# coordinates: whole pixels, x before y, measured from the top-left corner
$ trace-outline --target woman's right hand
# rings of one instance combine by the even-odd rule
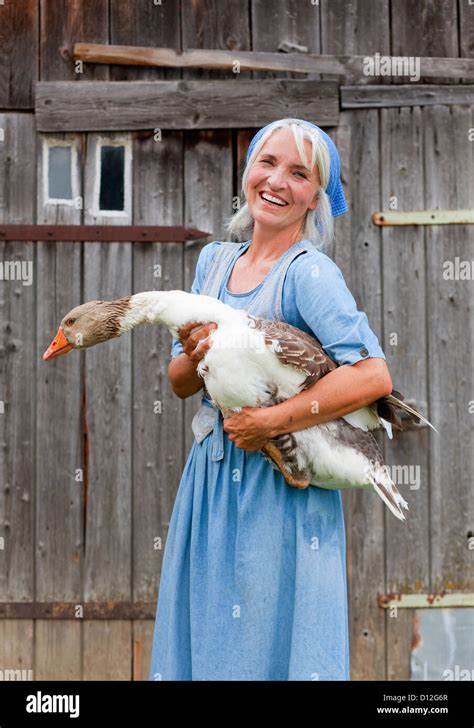
[[[210,347],[211,343],[209,339],[209,334],[217,328],[217,324],[213,322],[206,324],[199,322],[191,322],[179,328],[178,333],[179,339],[184,351],[192,362],[197,365],[201,359],[205,356]]]

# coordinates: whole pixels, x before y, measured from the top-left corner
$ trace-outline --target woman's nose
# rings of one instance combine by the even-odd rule
[[[278,168],[274,168],[268,178],[268,181],[271,186],[275,187],[275,189],[280,188],[284,185],[285,180],[285,176],[284,171]]]

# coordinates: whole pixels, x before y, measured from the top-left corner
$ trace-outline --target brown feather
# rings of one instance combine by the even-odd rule
[[[325,375],[337,367],[336,363],[325,353],[319,341],[314,337],[285,322],[260,319],[249,315],[251,326],[265,335],[265,344],[273,350],[284,366],[291,366],[305,373],[307,377],[304,382],[302,389],[308,388]]]

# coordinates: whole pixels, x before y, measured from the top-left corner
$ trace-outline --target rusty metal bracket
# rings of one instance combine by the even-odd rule
[[[9,224],[0,226],[0,240],[19,241],[46,241],[89,242],[95,241],[106,242],[183,242],[208,238],[212,234],[197,229],[180,226],[124,225],[51,225],[43,224],[37,225]]]
[[[474,593],[462,592],[442,592],[431,594],[424,593],[404,594],[396,593],[381,595],[378,596],[378,603],[379,607],[386,609],[394,607],[401,608],[411,608],[415,609],[424,608],[441,608],[464,607],[474,607]]]
[[[382,226],[430,225],[459,224],[474,224],[474,209],[461,209],[459,210],[433,210],[411,211],[386,211],[374,212],[372,215],[372,220],[375,225]]]
[[[87,620],[147,620],[154,619],[156,611],[156,604],[148,602],[109,601],[105,602],[81,602],[79,598],[76,602],[0,602],[0,619],[65,619],[70,620],[74,619]]]

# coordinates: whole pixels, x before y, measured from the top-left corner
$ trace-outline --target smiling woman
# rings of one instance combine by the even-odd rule
[[[227,227],[243,243],[212,242],[201,251],[191,292],[211,296],[257,317],[289,323],[316,338],[339,366],[296,396],[266,409],[249,407],[223,420],[204,387],[201,407],[193,421],[194,442],[179,485],[164,554],[150,668],[151,680],[349,680],[349,656],[344,523],[340,490],[291,487],[258,450],[277,433],[289,433],[342,416],[390,392],[392,387],[383,352],[363,312],[359,311],[338,267],[321,251],[333,237],[333,218],[348,210],[341,185],[338,153],[331,139],[312,123],[297,119],[282,119],[261,129],[250,143],[242,184],[245,201]],[[168,372],[172,388],[182,399],[203,388],[197,369],[209,346],[209,326],[196,330],[180,331],[181,340],[174,340]],[[236,351],[235,370],[228,373],[237,380],[241,375]]]

